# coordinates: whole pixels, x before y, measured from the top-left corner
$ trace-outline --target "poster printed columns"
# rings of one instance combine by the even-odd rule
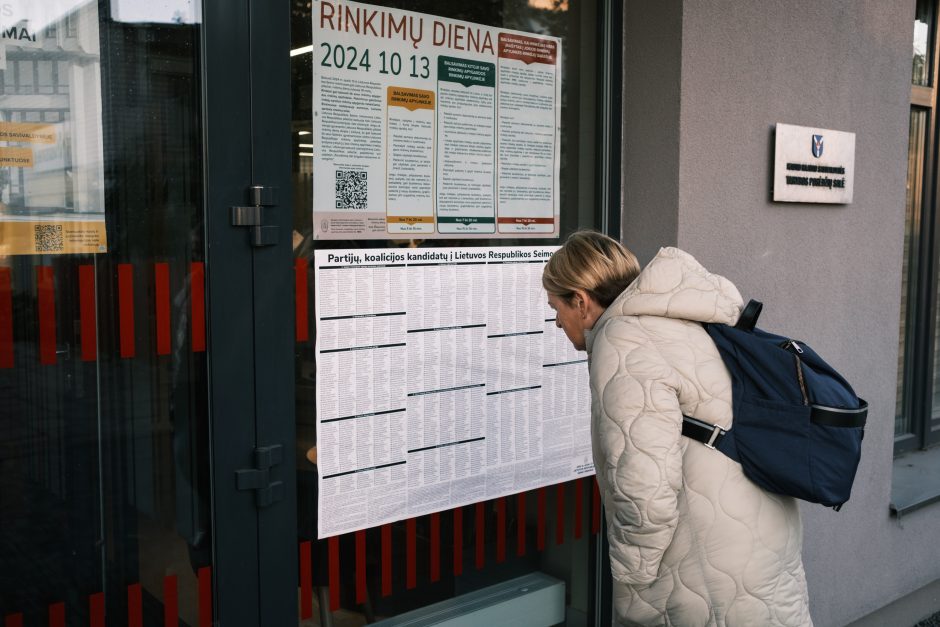
[[[557,41],[511,33],[500,33],[498,40],[499,57],[498,86],[499,109],[498,132],[499,196],[498,200],[499,232],[508,234],[533,233],[552,234],[555,229],[554,214],[557,203],[556,164],[557,156],[556,95],[558,76],[557,69],[559,46]]]
[[[438,58],[438,91],[441,103],[438,119],[438,144],[442,151],[438,159],[437,177],[439,184],[437,200],[438,228],[442,234],[494,234],[495,228],[495,64],[443,56]]]
[[[555,322],[540,281],[542,269],[555,247],[429,248],[315,250],[317,357],[318,536],[322,538],[566,481],[594,473],[590,450],[590,395],[585,354],[576,352]]]
[[[313,198],[314,234],[317,239],[552,237],[558,236],[561,40],[430,15],[352,2],[313,0]]]
[[[434,217],[433,188],[434,180],[433,163],[435,95],[433,91],[395,87],[388,87],[386,126],[387,143],[386,166],[386,218],[389,234],[423,236],[434,234]]]

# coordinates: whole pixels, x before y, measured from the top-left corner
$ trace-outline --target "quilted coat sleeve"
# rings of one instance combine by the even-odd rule
[[[670,544],[678,521],[677,500],[682,481],[681,418],[674,372],[653,345],[633,336],[624,325],[612,324],[605,328],[594,347],[591,370],[594,458],[606,510],[613,578],[625,584],[648,585],[656,579],[664,552]]]

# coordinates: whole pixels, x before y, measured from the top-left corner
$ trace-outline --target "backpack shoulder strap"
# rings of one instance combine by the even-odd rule
[[[761,302],[751,299],[743,309],[741,314],[734,328],[749,332],[753,330],[761,313],[763,306]]]
[[[682,435],[700,442],[709,448],[715,449],[729,432],[718,425],[713,425],[683,414]]]

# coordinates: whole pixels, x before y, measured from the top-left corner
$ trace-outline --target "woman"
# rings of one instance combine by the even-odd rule
[[[734,324],[740,314],[743,298],[727,279],[707,272],[691,255],[674,248],[663,248],[641,273],[635,256],[614,240],[596,232],[577,232],[556,252],[545,267],[542,280],[558,325],[577,349],[588,351],[592,400],[592,439],[594,463],[606,514],[614,592],[614,608],[618,622],[627,625],[723,626],[812,625],[802,559],[802,525],[796,500],[762,490],[743,476],[740,465],[717,451],[680,435],[683,413],[726,428],[731,427],[731,379],[701,322]]]

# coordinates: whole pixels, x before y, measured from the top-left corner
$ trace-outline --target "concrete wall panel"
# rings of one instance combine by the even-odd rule
[[[735,281],[743,295],[764,301],[763,327],[806,339],[848,377],[871,405],[863,458],[852,500],[839,514],[818,506],[804,506],[805,561],[817,626],[844,625],[940,578],[940,561],[932,548],[940,530],[940,506],[928,507],[898,522],[889,516],[896,380],[914,0],[789,0],[773,3],[738,0],[685,0],[681,5],[681,35],[675,38],[676,10],[628,0],[625,26],[624,239],[645,262],[658,245],[676,244],[694,254],[706,267]],[[772,203],[773,127],[776,122],[856,132],[855,202],[846,206]],[[680,110],[675,117],[676,80]]]

